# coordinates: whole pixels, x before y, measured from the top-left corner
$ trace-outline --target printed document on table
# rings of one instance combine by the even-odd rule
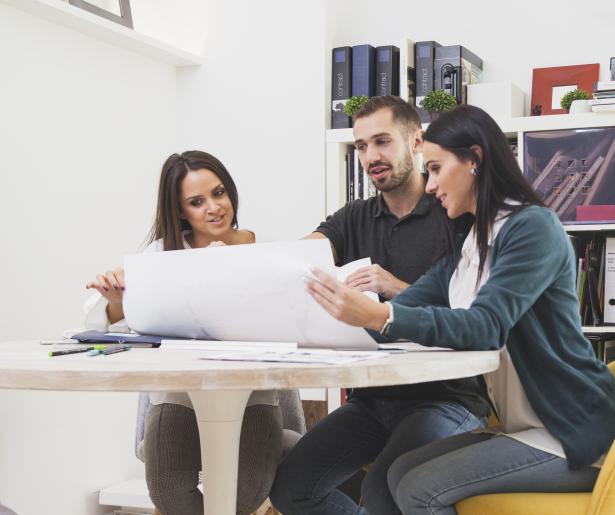
[[[296,342],[302,346],[311,346],[371,350],[377,348],[376,342],[361,328],[348,326],[332,317],[305,292],[304,277],[309,276],[312,266],[336,276],[330,244],[326,239],[263,243],[128,255],[125,260],[125,281],[124,310],[128,326],[139,333],[165,335],[171,337],[226,340],[282,342]]]
[[[313,364],[345,364],[363,360],[384,358],[388,355],[386,352],[378,351],[335,351],[323,349],[299,349],[292,351],[260,351],[228,352],[209,352],[204,354],[201,358],[206,360],[227,361],[270,362],[283,362]]]

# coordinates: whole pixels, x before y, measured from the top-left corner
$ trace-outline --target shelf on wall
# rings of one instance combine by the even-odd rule
[[[615,221],[613,222],[597,223],[593,224],[589,223],[583,224],[563,224],[567,232],[585,232],[608,231],[615,231]]]
[[[515,118],[504,120],[499,120],[498,123],[503,132],[507,134],[519,132],[527,132],[549,130],[574,129],[579,128],[588,129],[607,126],[615,126],[615,112],[611,113],[584,113],[571,115],[569,114],[536,116],[532,116]]]
[[[583,333],[588,334],[615,334],[615,326],[583,326],[582,329]]]
[[[615,112],[613,113],[585,113],[572,115],[568,114],[556,115],[534,116],[514,118],[503,120],[496,120],[504,133],[510,135],[522,132],[584,128],[588,129],[607,126],[615,126]],[[353,138],[352,129],[330,129],[326,131],[326,143],[340,143],[353,144]],[[424,123],[423,130],[427,127]]]
[[[69,4],[60,0],[0,0],[1,2],[53,23],[73,29],[102,41],[140,54],[155,60],[178,67],[198,65],[202,62],[202,57],[183,50],[148,36]]]

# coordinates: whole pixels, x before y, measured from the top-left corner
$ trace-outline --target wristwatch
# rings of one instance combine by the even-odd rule
[[[388,337],[391,327],[394,321],[394,312],[392,304],[388,301],[384,302],[388,305],[389,309],[389,316],[385,322],[381,330],[380,329],[380,334],[386,337]]]

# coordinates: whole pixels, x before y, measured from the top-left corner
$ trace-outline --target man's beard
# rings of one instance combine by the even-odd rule
[[[382,192],[390,192],[398,188],[407,182],[414,169],[414,164],[410,153],[410,149],[408,147],[408,152],[391,168],[391,172],[389,176],[389,180],[379,184],[378,182],[372,180],[375,187]]]

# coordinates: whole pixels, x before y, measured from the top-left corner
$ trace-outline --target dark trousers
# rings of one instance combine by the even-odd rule
[[[203,515],[203,498],[197,486],[199,471],[203,470],[203,474],[213,474],[217,472],[201,466],[200,442],[196,417],[193,410],[181,405],[169,404],[153,405],[147,414],[145,424],[145,463],[146,479],[151,499],[162,515]],[[283,439],[282,418],[279,406],[259,405],[247,406],[243,420],[240,439],[237,497],[237,513],[247,515],[256,510],[267,498],[283,449]]]
[[[484,425],[485,420],[480,420],[458,403],[443,401],[418,401],[352,398],[349,402],[326,417],[302,438],[279,467],[270,496],[274,506],[286,515],[364,515],[391,515],[400,513],[388,489],[387,472],[393,461],[404,453],[441,438],[465,432]],[[365,465],[372,463],[362,485],[365,510],[336,488]]]

